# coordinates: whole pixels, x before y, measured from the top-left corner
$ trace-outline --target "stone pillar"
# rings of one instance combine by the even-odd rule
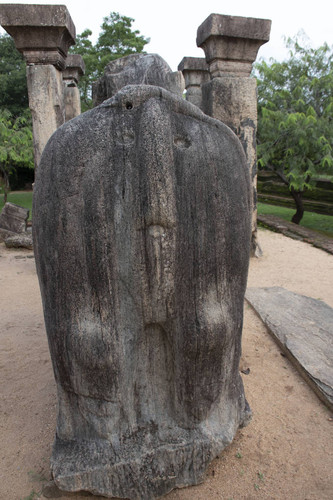
[[[211,77],[211,81],[203,85],[202,89],[203,99],[203,111],[207,114],[224,122],[237,134],[243,145],[247,157],[253,188],[253,205],[251,255],[259,256],[261,251],[257,241],[257,211],[256,207],[257,193],[256,139],[257,121],[257,97],[256,80],[250,77],[252,65],[256,58],[260,46],[269,40],[271,21],[269,20],[211,14],[198,29],[197,36],[197,45],[204,50]]]
[[[202,86],[210,80],[209,67],[204,58],[184,57],[178,66],[178,70],[182,72],[185,80],[186,98],[188,101],[202,109]]]
[[[80,77],[84,74],[85,70],[85,65],[82,56],[78,54],[69,54],[66,60],[66,67],[63,73],[63,83],[64,102],[65,110],[65,121],[68,121],[73,118],[81,114],[81,110],[80,93],[78,87],[78,82]]]
[[[65,120],[61,71],[65,68],[68,48],[75,43],[75,27],[67,9],[64,5],[37,5],[3,4],[0,8],[0,23],[7,32],[13,37],[16,47],[23,55],[27,64],[27,77],[29,100],[29,106],[32,112],[34,144],[35,168],[38,166],[42,152],[48,140],[52,134]]]

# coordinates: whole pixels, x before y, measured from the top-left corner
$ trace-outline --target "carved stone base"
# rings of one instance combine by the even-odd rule
[[[238,428],[238,422],[229,415],[229,421],[220,427],[221,412],[215,412],[211,419],[203,425],[194,430],[187,430],[179,427],[160,429],[152,424],[141,429],[117,446],[113,446],[110,440],[81,441],[64,441],[56,437],[51,463],[56,485],[63,491],[77,491],[86,490],[92,493],[109,497],[128,498],[132,500],[152,500],[166,494],[176,488],[202,483],[208,465],[232,440]],[[246,425],[251,418],[251,410],[243,399],[243,411],[239,412],[240,426]]]

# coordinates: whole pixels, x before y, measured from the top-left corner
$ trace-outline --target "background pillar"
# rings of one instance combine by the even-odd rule
[[[202,85],[210,80],[209,67],[204,58],[184,57],[178,66],[178,70],[182,72],[185,80],[186,98],[188,101],[202,109]]]
[[[38,5],[4,4],[0,6],[0,23],[7,32],[13,37],[16,47],[23,55],[27,64],[27,77],[29,101],[29,105],[32,114],[34,145],[35,169],[38,166],[42,153],[47,141],[55,130],[65,122],[62,81],[62,71],[65,67],[68,48],[75,43],[75,27],[67,9],[64,5]]]
[[[252,255],[260,256],[261,252],[257,239],[257,210],[256,206],[257,194],[256,138],[257,122],[257,90],[255,78],[251,78],[250,74],[260,46],[268,41],[272,22],[269,20],[211,14],[198,29],[197,36],[197,45],[204,50],[212,80],[202,86],[203,111],[207,114],[224,122],[237,134],[241,141],[246,154],[253,186],[253,207],[251,251]]]
[[[85,73],[85,65],[82,56],[78,54],[71,54],[67,56],[66,63],[66,67],[63,73],[63,91],[64,95],[65,117],[65,122],[81,114],[81,108],[80,93],[78,87],[79,78]]]

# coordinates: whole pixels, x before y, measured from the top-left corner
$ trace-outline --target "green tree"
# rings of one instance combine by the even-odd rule
[[[296,214],[291,218],[293,222],[298,224],[302,218],[304,211],[302,198],[305,191],[313,187],[315,178],[319,175],[333,173],[333,55],[332,49],[326,44],[316,49],[302,46],[297,39],[288,39],[287,46],[290,50],[289,59],[283,62],[272,60],[268,63],[263,61],[256,64],[255,69],[258,85],[258,168],[272,170],[289,188],[296,205]]]
[[[0,109],[0,169],[1,183],[4,193],[4,203],[6,203],[8,193],[10,189],[10,177],[15,171],[17,167],[22,166],[32,168],[34,167],[33,154],[33,143],[31,125],[29,122],[30,115],[27,114],[14,118],[9,111]]]
[[[26,65],[22,55],[20,53],[16,48],[12,37],[6,34],[2,35],[0,33],[0,109],[7,109],[15,117],[23,113],[28,106],[28,96],[26,78]]]
[[[80,88],[83,111],[92,107],[92,101],[91,97],[92,89],[92,83],[98,79],[103,74],[105,66],[111,61],[118,58],[135,53],[142,53],[145,46],[150,40],[143,37],[138,30],[132,30],[133,18],[122,16],[119,13],[111,12],[109,16],[105,17],[101,26],[101,31],[95,46],[90,39],[92,33],[89,29],[85,30],[77,37],[75,46],[70,49],[70,52],[82,55],[86,66],[86,73],[80,80],[79,86]]]

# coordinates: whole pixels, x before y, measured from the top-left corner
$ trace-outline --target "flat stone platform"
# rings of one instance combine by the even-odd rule
[[[280,287],[272,287],[268,288],[248,288],[245,297],[260,317],[282,350],[329,409],[333,410],[333,309],[323,302],[312,298],[294,293]]]

